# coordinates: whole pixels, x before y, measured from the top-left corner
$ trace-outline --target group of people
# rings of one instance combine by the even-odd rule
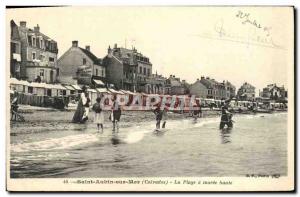
[[[104,117],[103,110],[104,106],[101,102],[102,97],[98,97],[95,104],[91,107],[90,105],[91,101],[88,94],[86,90],[87,90],[85,86],[83,86],[82,90],[76,111],[75,112],[72,121],[74,123],[81,123],[81,124],[85,123],[88,119],[89,112],[90,108],[94,111],[94,122],[97,126],[98,132],[99,132],[103,133]],[[117,131],[118,133],[119,129],[119,124],[121,116],[121,107],[117,101],[116,96],[112,99],[113,103],[111,111],[111,112],[109,116],[109,120],[112,122],[113,126],[113,132]],[[161,126],[160,126],[163,119],[162,128],[165,128],[166,122],[166,118],[167,114],[166,109],[161,110],[159,105],[153,111],[156,117],[156,130],[159,130]]]
[[[83,90],[80,96],[80,100],[79,100],[77,108],[72,121],[74,123],[85,123],[88,119],[91,101],[88,94],[86,90],[87,90],[85,86],[81,89]],[[104,106],[101,102],[101,97],[98,97],[95,104],[91,108],[94,112],[94,122],[97,126],[99,132],[103,133],[104,116],[103,111]],[[113,132],[119,131],[119,124],[121,116],[121,106],[119,106],[115,95],[112,100],[113,104],[109,118],[113,125]],[[220,125],[220,129],[224,129],[225,125],[230,128],[233,127],[232,120],[232,114],[228,110],[228,104],[230,100],[224,102],[221,109],[222,111]],[[166,125],[167,113],[167,109],[165,108],[161,109],[161,105],[157,105],[153,111],[155,115],[156,119],[156,131],[159,131],[161,128],[161,122],[164,129]],[[193,115],[195,122],[199,116],[202,117],[202,112],[201,108],[192,112],[192,117]]]
[[[91,101],[87,92],[87,90],[85,86],[83,86],[82,90],[76,111],[75,112],[72,121],[74,123],[85,123],[88,119],[89,112],[91,105]],[[101,97],[96,98],[96,102],[92,107],[93,112],[94,110],[94,122],[97,126],[98,131],[99,133],[101,128],[101,133],[103,133],[104,116],[103,111],[103,105],[101,102]],[[113,99],[113,104],[110,116],[109,117],[113,124],[113,132],[117,131],[118,132],[119,127],[118,122],[120,121],[121,113],[121,109],[116,100],[116,96]]]

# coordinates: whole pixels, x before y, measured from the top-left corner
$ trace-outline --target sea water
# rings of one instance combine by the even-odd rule
[[[106,177],[152,177],[163,176],[168,177],[181,176],[190,177],[213,176],[232,176],[243,177],[249,174],[263,174],[267,175],[278,174],[282,176],[287,174],[287,113],[248,115],[237,115],[233,118],[235,122],[233,130],[218,130],[220,117],[206,118],[200,118],[196,121],[183,115],[169,116],[165,129],[160,132],[154,132],[155,124],[154,114],[149,112],[125,112],[121,119],[119,133],[112,133],[112,124],[108,119],[109,114],[105,113],[104,133],[98,133],[96,126],[92,121],[94,113],[90,113],[90,119],[86,125],[69,123],[74,112],[62,112],[58,111],[48,112],[37,111],[33,113],[24,115],[27,121],[23,123],[11,123],[10,146],[10,174],[12,178],[62,178],[93,177],[97,178]]]

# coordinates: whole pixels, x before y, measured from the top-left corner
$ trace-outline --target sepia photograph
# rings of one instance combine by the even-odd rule
[[[171,6],[85,6],[29,7],[7,6],[5,10],[6,54],[6,182],[8,191],[294,191],[294,116],[295,112],[294,17],[294,6]]]

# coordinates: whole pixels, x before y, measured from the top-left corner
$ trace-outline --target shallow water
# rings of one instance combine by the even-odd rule
[[[32,114],[26,114],[27,123],[17,123],[11,124],[11,177],[19,178],[68,177],[117,177],[192,176],[244,176],[248,174],[262,174],[266,175],[279,174],[283,176],[287,174],[287,113],[255,115],[248,115],[234,116],[235,124],[231,131],[226,130],[222,131],[218,130],[219,118],[201,118],[196,122],[189,118],[185,118],[181,115],[170,115],[167,124],[167,128],[158,134],[153,132],[155,125],[153,114],[144,112],[127,112],[121,119],[119,134],[112,134],[111,124],[108,120],[108,114],[105,114],[106,121],[103,135],[97,132],[96,126],[91,121],[84,125],[68,123],[74,112],[36,112]]]

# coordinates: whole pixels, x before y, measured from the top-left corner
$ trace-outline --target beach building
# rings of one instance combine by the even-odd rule
[[[99,58],[91,52],[90,46],[86,46],[85,48],[78,47],[78,41],[72,41],[72,45],[58,60],[58,81],[63,84],[75,84],[95,86],[105,86],[106,71],[105,67],[102,63],[102,59]]]
[[[11,28],[10,39],[10,77],[13,77],[19,79],[21,78],[21,56],[21,41],[19,33],[18,27],[12,19],[10,23]]]
[[[287,90],[285,90],[284,86],[277,86],[275,82],[274,84],[270,84],[266,86],[268,87],[263,88],[262,92],[260,92],[260,96],[264,98],[270,98],[268,99],[278,101],[282,101],[286,100],[287,96]]]
[[[109,83],[114,84],[117,89],[121,89],[133,91],[133,92],[145,90],[145,86],[147,83],[146,79],[152,75],[152,65],[148,57],[145,56],[134,48],[133,49],[129,49],[122,47],[118,47],[116,43],[113,48],[108,47],[108,53],[103,59],[103,64],[106,66],[107,80]]]
[[[170,75],[168,79],[166,81],[167,86],[171,87],[170,88],[170,92],[166,93],[168,94],[173,95],[184,95],[185,93],[185,88],[180,79],[181,78],[179,78],[174,75]]]
[[[57,67],[57,52],[58,54],[57,42],[52,39],[41,32],[38,24],[32,29],[27,27],[25,21],[21,21],[19,26],[12,20],[10,24],[11,26],[11,75],[16,78],[26,80],[30,82],[37,81],[35,82],[56,83]]]
[[[255,87],[247,82],[246,82],[238,89],[237,96],[238,100],[247,101],[254,101],[255,99]]]
[[[157,74],[153,74],[146,78],[146,80],[143,86],[140,87],[142,92],[149,94],[165,94],[166,92],[165,88],[167,79],[161,75],[159,75],[156,73]]]
[[[191,95],[195,95],[198,98],[207,98],[208,94],[208,89],[205,85],[201,83],[200,79],[197,79],[195,83],[191,84],[190,89],[190,93]]]

